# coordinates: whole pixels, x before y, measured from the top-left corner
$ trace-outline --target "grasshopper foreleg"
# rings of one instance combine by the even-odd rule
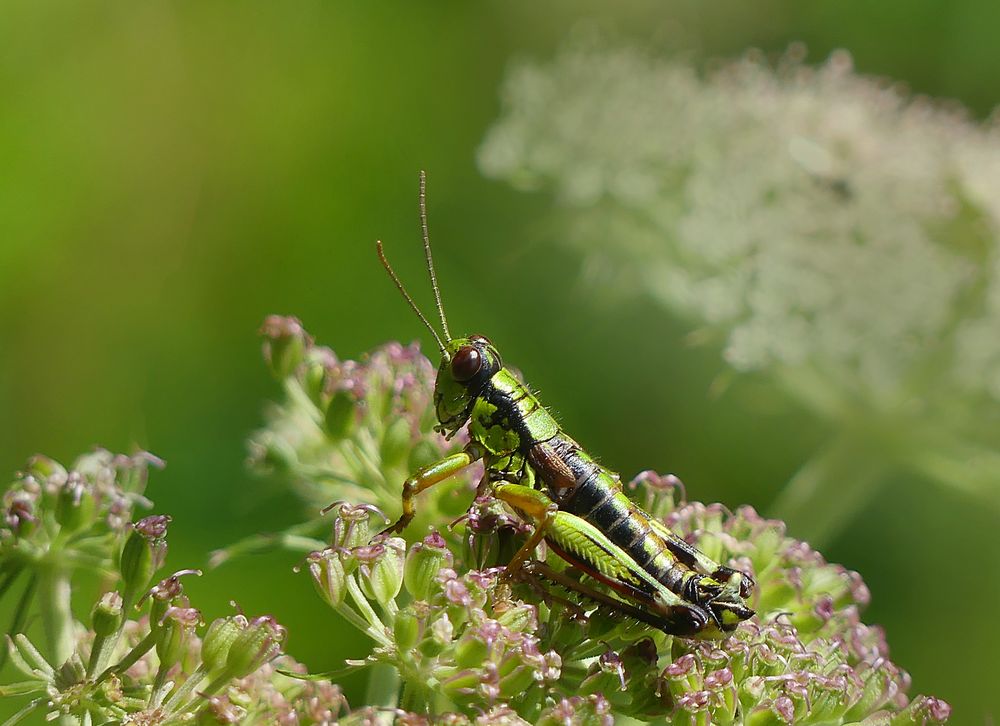
[[[414,497],[421,492],[443,481],[465,469],[481,457],[471,447],[451,455],[420,469],[405,481],[402,490],[402,514],[396,522],[385,529],[380,534],[400,533],[411,522],[415,515]]]

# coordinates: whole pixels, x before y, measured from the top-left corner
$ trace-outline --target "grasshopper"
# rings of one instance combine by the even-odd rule
[[[755,613],[746,603],[755,585],[751,576],[713,561],[639,507],[623,493],[619,475],[602,466],[565,432],[533,393],[504,365],[497,347],[485,336],[451,337],[436,277],[427,228],[425,175],[420,173],[419,208],[426,263],[442,329],[442,337],[421,311],[387,260],[380,240],[375,246],[382,265],[410,307],[434,337],[441,355],[433,394],[439,431],[450,438],[467,425],[471,442],[460,451],[418,470],[402,484],[402,516],[382,533],[400,533],[415,516],[414,496],[482,460],[486,469],[482,486],[533,525],[533,531],[505,568],[505,578],[512,579],[522,568],[673,635],[711,637],[728,632]],[[541,541],[567,563],[613,591],[615,598],[530,559]]]

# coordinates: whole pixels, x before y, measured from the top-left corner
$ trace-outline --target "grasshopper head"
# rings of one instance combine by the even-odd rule
[[[436,413],[442,433],[452,434],[465,424],[469,417],[475,400],[494,374],[503,367],[500,354],[488,339],[478,334],[465,338],[449,339],[444,348],[436,379],[434,398]]]

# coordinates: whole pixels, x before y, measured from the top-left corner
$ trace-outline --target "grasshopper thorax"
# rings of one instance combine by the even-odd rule
[[[480,396],[494,374],[503,368],[501,356],[493,344],[484,336],[473,335],[466,338],[451,339],[444,345],[436,379],[434,395],[435,408],[440,430],[450,436],[468,421],[476,398]]]

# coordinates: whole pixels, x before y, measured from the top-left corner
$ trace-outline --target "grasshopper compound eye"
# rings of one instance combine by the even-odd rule
[[[456,381],[464,383],[470,380],[482,369],[483,357],[479,350],[473,346],[463,346],[457,351],[452,360],[451,365],[451,371],[453,376]]]

